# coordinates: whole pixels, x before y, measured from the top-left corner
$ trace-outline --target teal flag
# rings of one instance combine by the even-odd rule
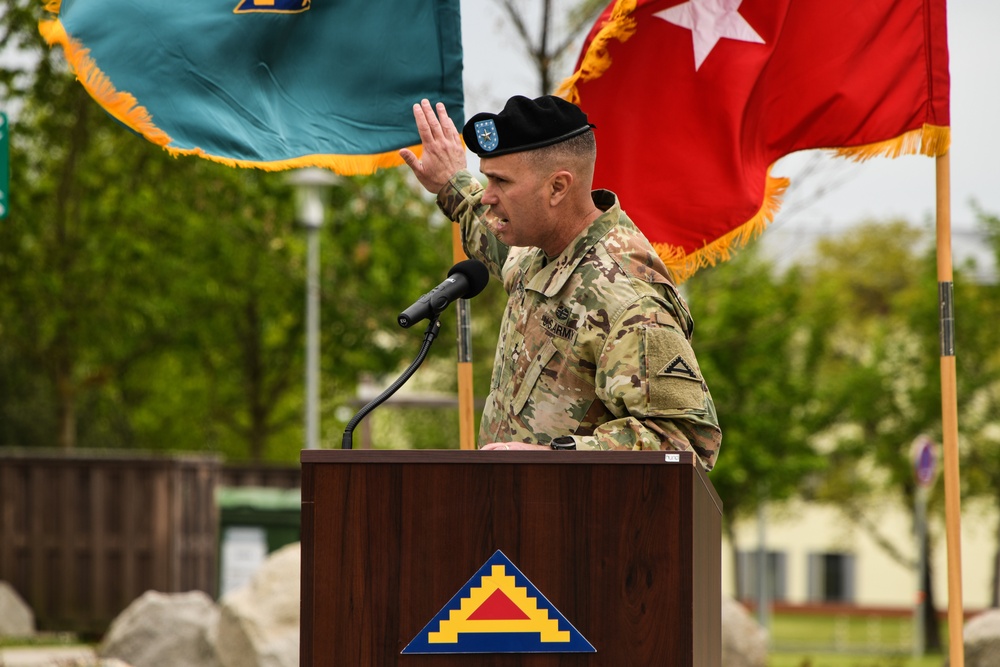
[[[460,127],[463,119],[462,54],[459,0],[116,0],[50,0],[47,8],[52,16],[39,24],[47,43],[61,46],[81,83],[107,111],[127,126],[176,155],[195,155],[227,164],[275,170],[311,166],[325,167],[344,174],[369,173],[378,168],[400,164],[398,149],[419,144],[411,106],[423,98],[444,102]]]

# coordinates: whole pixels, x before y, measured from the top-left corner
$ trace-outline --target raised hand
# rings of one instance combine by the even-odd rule
[[[439,102],[436,106],[436,113],[429,100],[425,99],[413,106],[414,117],[422,145],[422,153],[419,157],[409,149],[400,149],[399,154],[415,175],[418,181],[431,193],[438,194],[453,175],[467,166],[465,147],[460,134],[453,121],[448,115],[444,104]]]

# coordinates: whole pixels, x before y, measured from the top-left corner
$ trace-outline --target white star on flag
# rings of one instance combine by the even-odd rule
[[[695,71],[699,68],[721,37],[741,41],[759,43],[766,43],[737,11],[743,0],[690,0],[683,3],[655,13],[655,16],[676,25],[690,29],[692,33],[695,61]]]

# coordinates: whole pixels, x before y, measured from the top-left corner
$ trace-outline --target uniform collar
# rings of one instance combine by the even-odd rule
[[[621,214],[620,206],[614,193],[607,190],[596,190],[591,194],[595,204],[603,213],[569,243],[563,251],[553,258],[547,258],[541,250],[536,248],[525,273],[529,276],[524,288],[541,293],[548,298],[559,293],[584,257],[606,234],[618,224]]]

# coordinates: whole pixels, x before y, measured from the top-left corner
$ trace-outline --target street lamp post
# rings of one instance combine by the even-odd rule
[[[288,182],[296,189],[296,211],[298,222],[306,229],[307,237],[306,333],[305,393],[305,449],[315,449],[319,448],[319,301],[320,291],[319,272],[320,268],[319,233],[324,221],[325,211],[323,196],[325,189],[337,183],[340,179],[330,172],[319,168],[298,169],[290,175]]]

